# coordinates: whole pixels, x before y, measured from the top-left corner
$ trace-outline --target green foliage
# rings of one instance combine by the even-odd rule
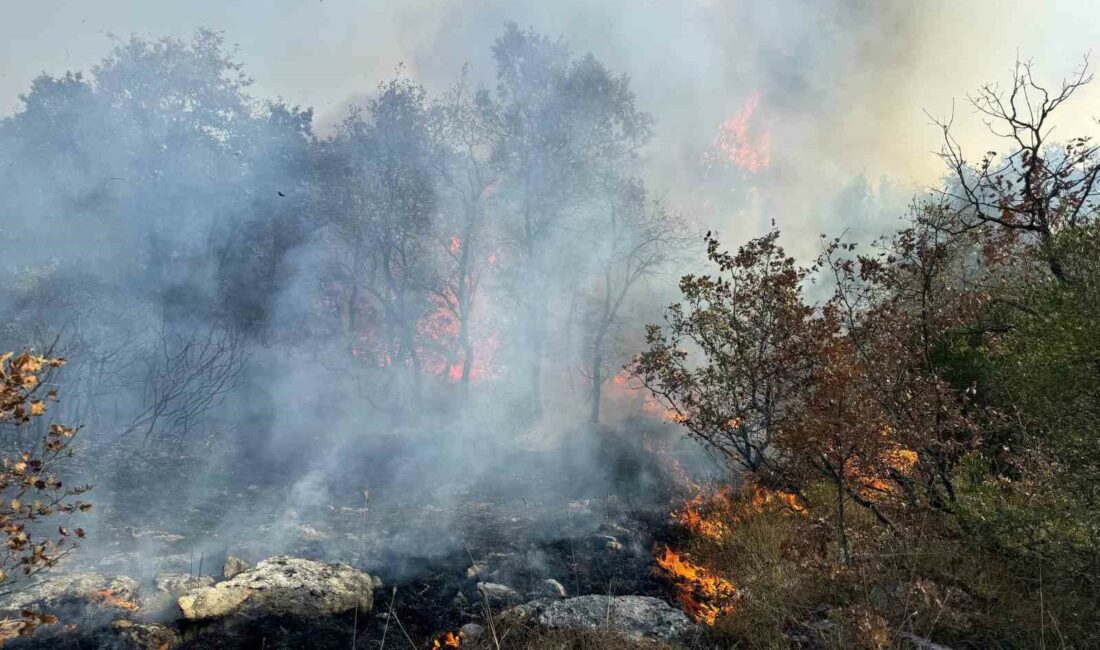
[[[991,551],[1007,562],[1034,600],[1043,600],[1047,626],[1072,636],[1100,626],[1100,609],[1096,596],[1100,591],[1100,385],[1100,229],[1095,224],[1058,233],[1053,245],[1063,264],[1066,280],[1026,270],[1013,277],[1004,290],[1005,300],[1014,307],[1004,314],[1008,332],[954,355],[959,372],[983,387],[983,400],[991,408],[986,445],[959,472],[959,523],[967,542]]]

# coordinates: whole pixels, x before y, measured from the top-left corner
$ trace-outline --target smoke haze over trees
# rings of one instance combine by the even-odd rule
[[[465,78],[437,99],[399,70],[361,109],[353,109],[327,138],[311,133],[311,111],[248,96],[249,79],[217,33],[201,30],[190,40],[125,40],[87,75],[41,76],[24,97],[22,108],[2,124],[6,225],[30,241],[54,240],[49,252],[15,251],[7,266],[6,325],[10,344],[41,343],[55,334],[75,364],[65,371],[78,390],[65,407],[91,427],[145,438],[208,429],[220,405],[264,366],[255,349],[309,350],[332,360],[365,382],[381,410],[400,414],[422,402],[423,393],[506,372],[526,376],[513,395],[534,415],[541,409],[543,373],[594,367],[602,383],[624,352],[608,348],[620,313],[640,287],[637,282],[685,241],[672,215],[636,177],[636,150],[648,137],[650,119],[636,107],[628,80],[546,37],[510,26],[493,48],[500,69],[496,87],[481,91]],[[96,391],[110,391],[126,404],[96,410]],[[568,329],[577,335],[571,348],[547,343]],[[29,331],[44,338],[20,342]]]
[[[1001,150],[978,156],[952,115],[931,120],[945,174],[929,191],[847,160],[890,161],[912,134],[891,140],[890,119],[853,127],[884,104],[896,70],[918,70],[909,45],[934,32],[918,9],[856,7],[839,0],[801,11],[783,2],[772,16],[746,2],[691,4],[681,39],[712,33],[701,17],[744,11],[746,27],[767,35],[740,64],[754,80],[700,141],[690,123],[662,123],[658,115],[693,115],[676,101],[699,98],[703,75],[733,66],[689,47],[682,79],[645,78],[629,55],[596,56],[553,33],[499,20],[471,60],[446,78],[414,56],[323,112],[258,92],[248,62],[222,32],[202,28],[187,36],[119,37],[99,61],[81,71],[43,72],[0,120],[0,350],[31,351],[0,359],[6,390],[0,456],[42,443],[48,460],[75,450],[73,477],[95,484],[89,538],[118,526],[144,554],[155,545],[132,521],[172,521],[202,558],[252,535],[271,548],[330,554],[355,538],[354,563],[455,554],[483,581],[456,523],[478,525],[471,495],[522,507],[513,519],[573,548],[573,515],[604,494],[604,518],[589,531],[602,553],[636,533],[611,520],[612,505],[668,512],[668,500],[683,501],[672,517],[634,539],[684,542],[683,548],[630,547],[621,557],[666,571],[684,611],[723,640],[751,638],[771,647],[811,632],[839,646],[883,647],[907,634],[981,646],[1024,639],[1025,647],[1046,647],[1049,633],[1084,636],[1098,624],[1097,412],[1100,151],[1088,131],[1062,141],[1049,127],[1092,88],[1088,68],[1048,91],[1021,60],[1006,87],[984,86],[970,100]],[[60,513],[87,511],[82,488],[29,476],[3,458],[0,475],[17,494],[1,508],[14,565],[29,551],[33,575],[60,554],[48,535],[21,547],[22,520],[45,514],[19,500],[33,489],[55,495]],[[422,517],[388,528],[383,550],[365,548],[372,493]],[[562,513],[569,536],[529,513],[536,495]],[[326,515],[360,531],[322,534],[311,526]],[[50,399],[39,401],[33,389],[49,367]],[[864,25],[904,25],[893,41]],[[537,548],[523,569],[548,564]],[[442,53],[458,47],[432,29]],[[573,558],[574,595],[584,590]],[[656,88],[686,91],[654,100]],[[710,493],[700,473],[719,477]],[[113,548],[91,552],[106,563]]]

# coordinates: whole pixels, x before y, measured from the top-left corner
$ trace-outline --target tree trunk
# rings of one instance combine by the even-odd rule
[[[851,556],[848,538],[846,532],[845,509],[845,491],[843,483],[843,466],[840,471],[835,473],[837,494],[837,517],[838,541],[840,546],[843,560],[846,565],[851,565]]]
[[[594,345],[594,351],[591,368],[592,378],[591,405],[590,417],[589,419],[592,424],[598,424],[600,419],[601,404],[602,398],[602,341],[600,341],[602,334]]]
[[[543,328],[546,315],[545,310],[544,295],[542,291],[534,291],[528,299],[529,301],[527,331],[529,352],[531,356],[529,364],[529,406],[531,415],[537,418],[541,416],[542,408],[542,386]]]

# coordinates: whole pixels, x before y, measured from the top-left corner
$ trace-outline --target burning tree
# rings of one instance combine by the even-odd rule
[[[75,499],[89,490],[90,486],[65,487],[57,474],[61,461],[71,455],[71,444],[78,429],[53,423],[41,435],[36,449],[11,449],[0,458],[0,525],[6,552],[0,555],[0,585],[7,594],[26,585],[27,579],[49,569],[76,547],[72,540],[85,536],[83,530],[58,527],[55,535],[45,532],[44,520],[55,515],[66,515],[90,510],[90,504]],[[57,401],[57,392],[51,388],[42,393],[49,371],[64,366],[65,359],[33,355],[27,352],[17,355],[11,352],[0,355],[0,426],[19,429],[38,426],[47,409],[47,403]],[[21,618],[0,620],[0,642],[7,638],[31,633],[38,624],[56,622],[53,616],[28,613]]]
[[[429,244],[437,202],[423,87],[400,77],[383,85],[379,96],[369,102],[366,120],[356,110],[342,123],[335,138],[326,144],[325,161],[332,182],[325,200],[338,257],[332,264],[331,275],[338,298],[342,325],[353,354],[365,356],[373,365],[404,370],[406,399],[419,393],[422,371],[418,326],[431,309],[431,288],[436,284]]]
[[[886,243],[880,257],[843,258],[854,246],[831,242],[813,269],[801,268],[777,246],[778,231],[747,243],[734,256],[721,250],[715,236],[707,236],[708,255],[721,271],[717,276],[685,276],[680,283],[685,302],[667,310],[667,330],[650,325],[648,336],[649,349],[636,357],[631,370],[693,436],[765,485],[799,494],[817,481],[834,486],[837,539],[844,559],[852,559],[846,533],[846,503],[851,500],[871,512],[883,524],[894,529],[887,504],[947,506],[954,498],[951,476],[955,462],[973,438],[964,413],[965,398],[939,376],[933,347],[974,320],[983,302],[980,293],[954,283],[962,246],[948,244],[929,220],[941,213],[931,205],[918,215],[917,224]],[[813,270],[831,270],[835,288],[831,298],[819,306],[804,299],[804,284]]]
[[[483,276],[496,262],[496,256],[489,248],[490,222],[494,191],[500,179],[489,158],[491,151],[491,134],[485,121],[484,96],[471,96],[464,73],[459,82],[430,108],[430,126],[434,151],[433,160],[440,183],[440,194],[445,206],[435,233],[441,257],[439,280],[434,292],[447,318],[455,323],[449,337],[451,341],[443,351],[443,370],[465,386],[472,380],[478,354],[474,317],[479,301]]]

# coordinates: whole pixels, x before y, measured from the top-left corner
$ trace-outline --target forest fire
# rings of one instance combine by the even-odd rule
[[[14,63],[0,120],[0,223],[9,240],[0,269],[0,644],[29,650],[370,648],[459,649],[931,648],[1088,646],[1100,617],[1100,263],[1100,135],[1050,117],[1093,79],[1088,60],[1059,85],[1045,89],[1037,79],[1042,59],[1068,52],[1066,38],[1025,38],[1010,81],[962,92],[1006,41],[981,10],[895,8],[852,0],[772,6],[755,2],[513,3],[391,3],[367,16],[355,2],[302,3],[302,11],[227,15],[205,0],[157,16],[136,0],[107,0],[73,20],[51,22],[47,3],[11,3]],[[927,138],[914,130],[915,96],[928,101],[941,172],[921,162]],[[1073,22],[1069,40],[1095,40],[1090,21],[1049,14],[1042,30]],[[162,27],[171,33],[110,39],[94,60],[90,36]],[[956,53],[949,75],[922,51]],[[70,61],[55,56],[62,42],[82,42]],[[970,105],[948,113],[948,89]],[[230,21],[179,33],[212,17]]]
[[[746,499],[738,497],[731,486],[722,486],[709,495],[706,489],[700,488],[695,496],[684,504],[680,510],[673,513],[673,517],[678,523],[697,535],[716,541],[721,541],[730,531],[730,524],[742,521],[749,516],[775,509],[781,509],[806,516],[806,509],[795,494],[780,490],[772,490],[760,485],[747,483],[742,486],[743,493],[751,493],[751,498]]]
[[[704,506],[713,504],[717,501],[728,501],[728,493],[727,489],[722,489],[715,496],[708,500],[702,490],[693,498],[684,504],[681,510],[673,514],[678,523],[684,526],[693,533],[715,541],[721,541],[730,531],[728,524],[716,517],[703,512]]]
[[[648,416],[662,419],[669,422],[682,422],[683,416],[659,401],[650,390],[646,390],[625,370],[613,375],[606,391],[607,398],[617,400],[629,408],[634,409]]]
[[[752,94],[739,110],[720,125],[718,135],[704,158],[705,162],[710,165],[729,165],[750,173],[755,173],[768,167],[771,161],[771,131],[766,127],[760,128],[758,120],[753,120],[761,100],[760,92]]]
[[[655,554],[656,563],[676,581],[677,597],[686,612],[697,621],[713,626],[719,617],[732,613],[739,595],[733,583],[716,575],[705,568],[691,562],[683,555],[666,547],[660,552]]]
[[[464,633],[460,631],[457,634],[453,632],[449,631],[443,635],[435,639],[432,646],[433,650],[443,648],[456,648],[461,646],[461,642],[464,637]]]
[[[699,488],[698,493],[672,514],[673,519],[696,537],[711,543],[723,543],[733,533],[733,526],[754,514],[777,510],[806,515],[805,508],[792,493],[768,489],[759,485],[745,483],[741,489],[750,497],[740,497],[730,486],[722,486],[709,495],[705,488]],[[677,596],[683,607],[697,621],[711,626],[722,616],[732,613],[739,595],[733,582],[700,565],[688,560],[684,554],[665,547],[654,553],[655,562],[676,582]]]
[[[454,381],[462,381],[465,365],[464,353],[459,344],[462,328],[462,324],[456,314],[455,306],[457,302],[453,292],[448,290],[444,295],[435,297],[433,301],[434,308],[418,325],[418,330],[423,343],[417,352],[425,369],[428,373]],[[494,365],[494,357],[500,346],[494,331],[471,339],[470,346],[472,357],[469,370],[469,379],[474,382],[494,376],[497,370]]]

